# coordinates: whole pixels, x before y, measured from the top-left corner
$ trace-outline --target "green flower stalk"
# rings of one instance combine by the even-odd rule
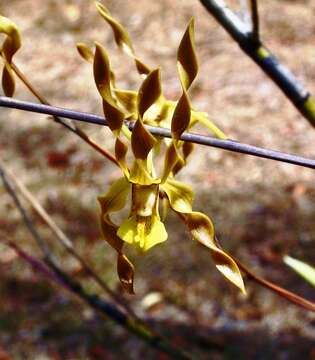
[[[103,46],[99,43],[95,43],[95,53],[83,43],[77,45],[80,55],[93,65],[95,83],[102,100],[104,114],[115,137],[115,157],[124,175],[112,184],[107,193],[98,198],[101,208],[100,220],[104,239],[117,251],[117,269],[119,278],[124,288],[130,293],[134,293],[134,267],[123,252],[123,246],[127,244],[132,245],[144,252],[165,241],[168,235],[159,213],[159,203],[162,199],[165,215],[170,207],[187,226],[193,239],[209,248],[217,269],[231,282],[243,292],[245,292],[242,276],[236,263],[216,242],[213,223],[205,214],[193,211],[193,191],[189,186],[175,179],[176,174],[186,165],[187,160],[193,149],[192,144],[180,140],[182,133],[192,128],[195,124],[200,123],[207,127],[218,138],[226,138],[223,132],[208,119],[207,114],[193,109],[188,94],[189,88],[199,72],[194,40],[194,19],[190,21],[180,43],[177,54],[177,67],[183,93],[177,102],[168,100],[163,95],[159,68],[151,69],[137,57],[128,33],[118,21],[114,19],[106,8],[101,3],[96,3],[97,10],[113,31],[115,42],[135,63],[137,71],[144,79],[138,91],[116,88],[114,73],[111,68],[108,56]],[[147,131],[145,125],[151,125],[169,128],[172,132],[172,139],[163,139],[155,137]],[[126,207],[131,192],[131,203],[128,217],[119,224],[114,223],[111,218],[112,214]],[[159,175],[155,166],[157,156],[164,156],[164,167]],[[134,121],[133,132],[129,131],[124,121]],[[127,160],[127,154],[130,149],[133,158],[130,165]]]

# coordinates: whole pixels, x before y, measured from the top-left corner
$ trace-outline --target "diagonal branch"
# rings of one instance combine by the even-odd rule
[[[136,315],[128,304],[124,301],[112,290],[108,286],[81,255],[77,253],[70,238],[62,231],[50,216],[37,200],[24,185],[5,165],[0,158],[0,175],[6,189],[14,201],[22,216],[24,221],[39,247],[45,256],[49,258],[49,250],[45,242],[39,237],[32,224],[32,223],[21,204],[10,182],[12,182],[16,188],[21,194],[31,205],[36,212],[51,230],[59,242],[73,258],[75,258],[87,275],[91,277],[102,289],[106,293],[115,301],[132,317],[137,318]]]
[[[208,136],[205,136],[192,133],[184,133],[180,139],[184,141],[222,149],[230,151],[278,161],[292,164],[304,167],[315,169],[315,160],[303,157],[269,149],[258,147],[233,140],[223,140]],[[14,108],[21,110],[51,115],[99,125],[108,126],[107,120],[102,117],[92,114],[45,105],[22,101],[6,97],[0,96],[0,107]],[[144,126],[154,135],[170,138],[172,137],[170,129],[151,126]],[[125,122],[131,131],[135,122]]]
[[[112,303],[99,298],[96,294],[90,294],[85,291],[79,282],[76,281],[70,277],[51,259],[40,260],[22,250],[17,244],[9,241],[5,242],[5,244],[14,250],[18,256],[30,264],[34,271],[39,272],[47,278],[68,290],[74,295],[84,302],[101,315],[109,318],[118,324],[122,326],[128,331],[144,341],[148,345],[169,355],[174,359],[183,360],[187,360],[192,359],[192,356],[187,354],[180,349],[176,348],[163,338],[155,334],[149,332],[142,324],[135,321],[122,312]]]
[[[102,314],[107,316],[123,327],[143,340],[149,345],[162,351],[170,355],[175,359],[192,359],[181,350],[176,348],[165,339],[153,331],[145,324],[137,318],[129,314],[122,312],[115,304],[100,298],[96,295],[85,292],[81,284],[70,277],[59,267],[50,252],[45,242],[36,229],[31,219],[24,208],[9,181],[5,172],[0,166],[0,176],[2,179],[5,187],[12,198],[19,211],[28,230],[44,254],[43,262],[26,253],[13,242],[6,242],[6,244],[15,250],[18,255],[29,263],[36,270],[69,290],[94,309]]]
[[[291,102],[310,123],[315,128],[315,99],[304,87],[287,67],[280,63],[276,56],[272,54],[262,42],[253,35],[253,34],[237,15],[229,9],[223,0],[199,0],[209,12],[239,45],[240,47],[278,86]],[[258,36],[258,11],[254,9],[256,1],[252,1],[254,11],[252,14]],[[253,13],[257,11],[256,15]]]
[[[105,149],[101,147],[94,141],[81,129],[75,124],[70,125],[58,116],[53,116],[55,122],[60,124],[78,136],[93,148],[99,153],[118,166],[118,163],[115,157]],[[48,101],[39,93],[26,77],[17,66],[16,64],[12,63],[11,66],[13,70],[17,76],[24,84],[33,95],[39,100],[41,104],[50,105]]]

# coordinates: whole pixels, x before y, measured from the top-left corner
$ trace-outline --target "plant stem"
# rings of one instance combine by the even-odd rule
[[[258,147],[228,139],[224,140],[219,139],[209,136],[205,136],[192,133],[184,133],[180,139],[185,141],[207,146],[214,147],[230,151],[254,156],[292,164],[308,168],[315,169],[315,160],[303,157],[269,149]],[[45,105],[22,101],[6,97],[0,96],[0,107],[14,108],[21,110],[59,116],[79,121],[91,123],[104,126],[104,125],[108,125],[106,121],[103,117],[92,114]],[[154,135],[164,137],[171,138],[172,136],[170,129],[145,125],[146,129]],[[126,123],[131,131],[135,122],[126,122]]]
[[[279,61],[257,37],[258,33],[253,36],[253,34],[242,21],[239,17],[230,10],[223,0],[199,0],[209,12],[239,45],[242,50],[265,72],[282,91],[291,102],[298,110],[309,122],[315,128],[315,99],[311,95],[297,79],[290,70]],[[258,12],[256,8],[257,14],[257,19],[254,18],[254,35],[258,28]],[[256,2],[252,0],[252,5]],[[252,12],[252,16],[256,16]]]

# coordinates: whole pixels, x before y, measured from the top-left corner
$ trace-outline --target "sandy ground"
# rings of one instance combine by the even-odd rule
[[[315,158],[315,131],[268,78],[245,56],[224,31],[196,0],[149,1],[103,0],[111,12],[128,29],[139,57],[151,66],[161,66],[164,92],[170,99],[177,99],[181,92],[176,70],[176,49],[190,16],[195,16],[196,41],[201,71],[191,93],[195,108],[208,112],[210,117],[230,138],[252,144]],[[312,170],[198,146],[180,177],[196,189],[195,209],[203,211],[212,217],[224,247],[262,275],[313,300],[315,291],[284,266],[281,258],[286,253],[312,263],[315,259],[313,248],[315,228],[314,222],[315,206],[314,174]],[[247,282],[248,298],[241,296],[217,274],[206,251],[189,240],[188,235],[173,216],[168,219],[169,240],[143,257],[133,254],[137,269],[136,294],[130,301],[139,314],[174,323],[173,338],[189,325],[201,331],[219,331],[225,350],[230,341],[224,330],[236,334],[263,331],[266,341],[262,346],[279,359],[282,353],[273,353],[277,339],[287,336],[283,351],[285,359],[291,359],[296,343],[307,343],[303,358],[314,358],[314,316],[293,306],[251,283]],[[97,222],[98,210],[95,199],[121,173],[71,134],[44,116],[2,109],[0,115],[0,144],[1,158],[32,191],[66,233],[73,239],[79,251],[87,256],[112,287],[119,288],[114,267],[114,254],[101,240]],[[82,41],[92,44],[95,40],[104,44],[111,56],[111,62],[121,87],[137,89],[140,83],[132,62],[115,48],[111,32],[96,12],[93,1],[29,0],[0,0],[0,13],[11,18],[19,25],[23,35],[23,46],[16,57],[16,63],[40,91],[55,105],[101,114],[101,104],[93,82],[91,66],[83,61],[76,52],[75,42]],[[92,314],[68,294],[52,291],[49,285],[15,257],[9,260],[0,254],[2,305],[0,320],[0,340],[5,350],[15,359],[87,359],[139,358],[140,354],[152,359],[156,354],[111,325],[104,330]],[[262,38],[267,45],[297,76],[311,92],[315,93],[315,63],[314,26],[315,4],[312,0],[268,0],[260,2]],[[7,194],[1,189],[0,223],[2,233],[35,252],[32,242]],[[112,150],[113,141],[109,131],[84,124],[84,129],[101,144]],[[149,292],[159,292],[164,300],[149,313],[143,306],[143,299]],[[80,271],[59,247],[53,245],[64,267],[74,273]],[[206,360],[211,343],[203,348],[197,340],[188,345]],[[261,359],[262,347],[254,346],[257,352],[247,355],[244,344],[238,349],[246,359]],[[19,82],[15,96],[20,99],[34,100]],[[43,236],[51,240],[50,231],[35,217]],[[217,358],[233,358],[233,350],[225,352],[219,349],[216,353]],[[32,286],[39,289],[35,300],[24,291]],[[114,346],[102,342],[101,331],[109,335]],[[41,311],[29,319],[36,301]],[[70,324],[64,333],[59,329],[66,319]],[[98,357],[90,349],[96,347],[105,352]],[[235,10],[239,12],[238,1],[227,1]],[[90,340],[80,345],[82,333]],[[84,314],[81,320],[74,314],[80,310]],[[87,288],[97,291],[93,285],[86,281]],[[19,315],[14,322],[11,315],[17,311]],[[207,338],[212,340],[215,335],[208,333]],[[65,336],[54,336],[60,332]]]

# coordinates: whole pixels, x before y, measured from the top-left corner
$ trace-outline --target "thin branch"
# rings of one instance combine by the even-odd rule
[[[315,99],[311,95],[297,79],[289,69],[279,62],[279,61],[267,48],[260,40],[257,42],[241,19],[233,12],[229,9],[223,0],[199,0],[209,12],[239,45],[240,47],[278,86],[291,102],[310,123],[315,128]],[[257,21],[256,26],[259,25]]]
[[[185,133],[181,136],[181,140],[207,146],[214,147],[238,153],[241,153],[258,157],[292,164],[308,168],[315,169],[315,160],[274,150],[258,147],[233,140],[223,140],[208,136],[205,136],[192,133]],[[45,105],[22,101],[6,97],[0,96],[0,107],[14,108],[16,109],[38,113],[42,113],[55,116],[59,116],[70,119],[104,126],[108,126],[107,120],[102,117],[92,114]],[[151,126],[144,126],[154,135],[170,138],[172,137],[170,129]],[[131,131],[135,122],[125,122]]]
[[[71,278],[51,259],[42,261],[25,252],[16,244],[12,242],[6,242],[5,244],[14,250],[18,256],[30,264],[33,269],[58,284],[62,286],[83,301],[93,309],[102,315],[108,317],[118,324],[124,327],[128,331],[132,333],[149,345],[171,356],[172,358],[180,360],[188,360],[193,358],[181,350],[175,347],[163,338],[151,333],[141,324],[131,319],[123,313],[113,304],[100,298],[95,294],[88,294],[83,288],[80,283]]]
[[[14,190],[8,181],[7,176],[21,194],[31,205],[36,212],[51,230],[59,242],[73,258],[75,258],[84,270],[86,274],[90,276],[103,290],[106,293],[124,309],[127,313],[140,321],[129,305],[124,301],[112,290],[108,286],[86,261],[86,260],[79,255],[76,251],[70,238],[63,232],[37,200],[24,185],[5,165],[0,158],[0,174],[7,190],[13,199],[16,205],[20,211],[26,224],[31,232],[40,248],[46,257],[50,254],[46,244],[35,234],[37,233],[34,229],[31,222],[21,204]]]
[[[39,248],[40,248],[46,259],[50,258],[50,251],[45,241],[40,237],[33,224],[30,218],[27,214],[18,197],[15,191],[7,177],[7,175],[5,169],[0,166],[0,176],[2,180],[4,186],[6,190],[13,200],[22,217],[24,222],[30,233],[34,239]]]
[[[113,163],[118,166],[118,163],[115,157],[109,152],[101,147],[94,141],[81,129],[77,125],[73,124],[73,127],[71,126],[58,116],[53,116],[55,122],[60,124],[78,136],[98,152],[109,160]],[[46,105],[50,105],[50,104],[43,95],[40,94],[30,82],[17,66],[16,64],[12,63],[11,66],[13,70],[17,76],[24,84],[29,90],[42,104]]]
[[[275,284],[274,283],[259,276],[252,271],[246,266],[238,260],[234,258],[239,268],[251,279],[260,285],[268,289],[292,303],[302,308],[310,311],[315,312],[315,303],[312,302]]]
[[[64,271],[60,269],[50,252],[45,242],[36,229],[31,219],[26,212],[9,181],[4,170],[0,166],[0,176],[2,179],[5,187],[12,198],[20,213],[27,228],[37,244],[42,251],[44,256],[43,263],[32,256],[26,253],[13,242],[6,243],[17,252],[17,254],[30,263],[34,269],[39,271],[65,287],[78,296],[94,309],[108,316],[121,325],[142,339],[151,346],[163,351],[177,359],[189,359],[191,358],[180,350],[175,348],[167,341],[162,337],[153,331],[145,324],[136,317],[124,313],[117,307],[113,304],[100,298],[96,295],[91,295],[85,292],[80,284],[68,276]],[[89,270],[94,274],[93,270]],[[53,273],[48,270],[51,269]],[[87,269],[87,265],[84,265]]]
[[[258,1],[256,0],[250,0],[251,11],[252,29],[252,36],[254,41],[258,43],[259,43],[260,39],[259,30],[259,18],[258,5]]]

